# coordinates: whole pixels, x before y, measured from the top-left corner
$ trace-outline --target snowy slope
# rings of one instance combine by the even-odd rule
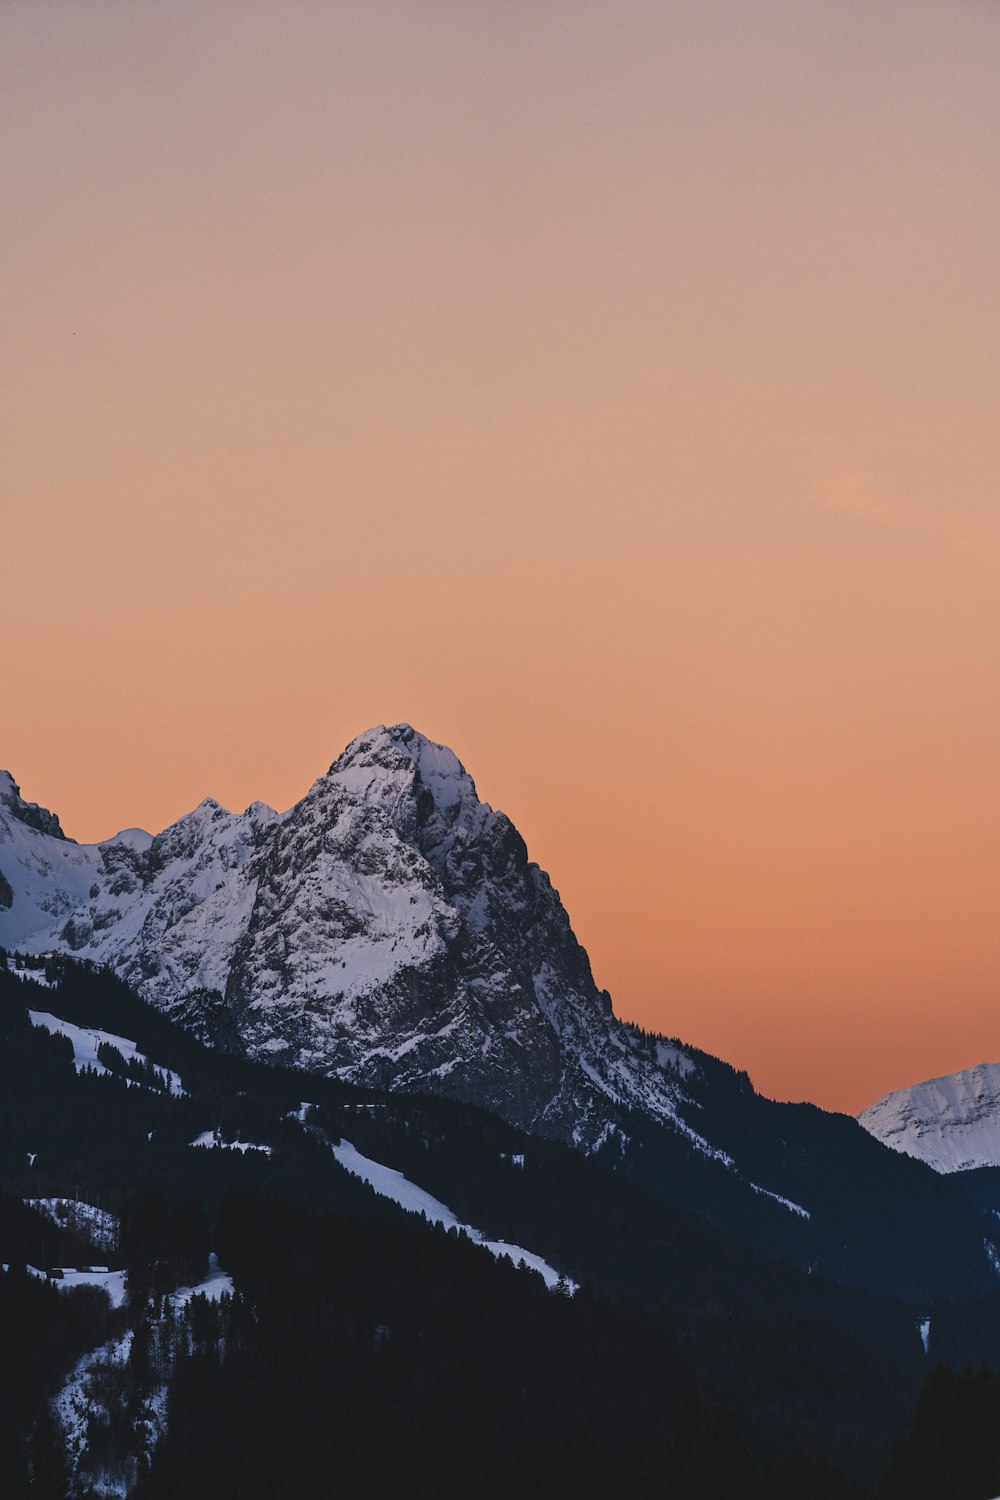
[[[61,1275],[56,1277],[54,1283],[60,1290],[69,1291],[82,1286],[95,1287],[107,1291],[112,1307],[116,1308],[124,1306],[127,1298],[126,1279],[127,1274],[125,1270],[110,1270],[93,1267],[89,1268],[78,1268],[67,1267],[61,1268]]]
[[[67,840],[58,829],[58,818],[21,799],[18,786],[8,772],[0,770],[0,944],[8,948],[28,947],[32,934],[53,931],[86,900],[101,870],[100,846],[81,846]]]
[[[334,1156],[345,1169],[365,1182],[380,1196],[388,1198],[407,1211],[423,1215],[430,1223],[456,1230],[497,1257],[509,1259],[515,1264],[522,1263],[541,1274],[549,1289],[555,1289],[562,1280],[568,1291],[573,1292],[578,1289],[577,1284],[559,1275],[541,1256],[505,1241],[489,1240],[477,1229],[461,1222],[450,1209],[397,1171],[362,1155],[349,1141],[342,1140],[332,1148]]]
[[[968,1069],[892,1092],[866,1109],[857,1117],[864,1128],[890,1148],[921,1160],[938,1172],[947,1173],[1000,1164],[1000,1064],[982,1064]]]
[[[361,734],[288,814],[257,804],[235,815],[210,799],[153,839],[133,829],[92,847],[68,844],[52,815],[22,802],[10,777],[0,812],[0,868],[12,897],[0,912],[0,944],[37,952],[59,949],[111,966],[146,997],[212,1039],[254,1055],[366,1084],[440,1092],[493,1109],[516,1124],[593,1149],[630,1107],[676,1126],[698,1148],[729,1162],[677,1116],[695,1062],[683,1049],[641,1036],[615,1019],[548,877],[528,859],[525,843],[507,818],[479,800],[473,781],[452,752],[399,724]]]
[[[268,1156],[272,1154],[272,1146],[265,1144],[246,1142],[240,1140],[228,1142],[223,1140],[218,1130],[205,1130],[189,1143],[193,1147],[203,1149],[217,1149],[230,1150],[245,1154],[250,1151],[260,1152]]]
[[[25,1205],[35,1209],[60,1226],[67,1227],[90,1241],[102,1252],[110,1253],[117,1249],[119,1239],[120,1223],[117,1217],[105,1209],[75,1199],[57,1198],[25,1198]]]
[[[203,1280],[195,1285],[178,1288],[170,1296],[171,1303],[175,1309],[184,1308],[195,1296],[204,1296],[210,1301],[218,1301],[224,1296],[232,1296],[234,1288],[232,1276],[220,1268],[217,1255],[213,1252],[209,1256],[208,1272]]]
[[[28,1010],[32,1025],[66,1037],[73,1046],[76,1072],[90,1070],[100,1075],[110,1072],[99,1059],[98,1051],[101,1046],[114,1047],[126,1061],[134,1061],[142,1065],[150,1065],[150,1059],[140,1052],[135,1042],[101,1030],[82,1028],[49,1013]],[[176,1096],[183,1095],[184,1091],[179,1075],[172,1070],[153,1063],[165,1089]]]

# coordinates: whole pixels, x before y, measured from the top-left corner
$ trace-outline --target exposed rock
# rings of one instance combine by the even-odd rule
[[[153,1002],[184,1017],[186,1024],[259,1057],[374,1085],[439,1092],[482,1105],[529,1129],[593,1146],[622,1108],[637,1108],[698,1138],[675,1117],[685,1076],[695,1065],[682,1049],[662,1049],[615,1018],[548,876],[529,859],[524,842],[507,817],[479,801],[473,781],[454,755],[403,724],[359,735],[298,804],[282,817],[259,803],[237,816],[210,799],[149,842],[123,836],[92,849],[96,874],[82,899],[31,935],[31,947],[60,946],[111,965]]]

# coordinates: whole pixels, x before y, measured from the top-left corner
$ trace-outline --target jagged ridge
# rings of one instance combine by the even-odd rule
[[[671,1123],[710,1150],[676,1115],[694,1060],[683,1050],[643,1037],[615,1018],[548,876],[529,860],[524,842],[508,818],[479,800],[474,783],[454,754],[405,725],[379,726],[356,738],[299,803],[282,816],[260,803],[237,815],[210,799],[152,840],[135,830],[95,846],[59,846],[38,826],[0,844],[0,871],[9,866],[14,902],[0,914],[0,944],[14,940],[36,952],[55,946],[110,965],[146,997],[216,1039],[240,1045],[248,1054],[378,1086],[431,1090],[483,1105],[524,1128],[592,1146],[603,1138],[626,1106]]]
[[[890,1148],[923,1161],[939,1172],[947,1173],[987,1166],[1000,1166],[1000,1064],[981,1064],[954,1074],[932,1079],[888,1094],[857,1116],[865,1129]]]

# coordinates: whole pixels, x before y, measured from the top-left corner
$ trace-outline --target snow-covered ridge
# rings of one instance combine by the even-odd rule
[[[412,1182],[401,1173],[364,1156],[349,1142],[343,1139],[331,1148],[335,1157],[345,1169],[368,1184],[375,1193],[396,1203],[406,1211],[423,1215],[430,1223],[456,1230],[497,1257],[509,1259],[515,1264],[524,1263],[527,1267],[540,1273],[551,1290],[561,1285],[571,1293],[579,1289],[577,1284],[562,1276],[540,1256],[521,1247],[501,1240],[489,1240],[477,1229],[461,1222],[449,1208]]]
[[[922,1161],[940,1173],[947,1173],[1000,1164],[1000,1064],[982,1064],[890,1093],[857,1116],[862,1126],[888,1147]]]
[[[61,840],[69,841],[61,828],[58,816],[36,803],[29,802],[21,797],[20,788],[9,771],[0,771],[0,807],[4,808],[10,817],[26,826]]]
[[[238,1040],[249,1055],[373,1086],[446,1093],[493,1110],[519,1126],[593,1149],[625,1110],[637,1109],[680,1130],[695,1148],[731,1166],[680,1114],[697,1064],[683,1048],[643,1036],[616,1020],[548,876],[529,860],[524,841],[507,818],[479,799],[474,782],[453,752],[403,725],[378,726],[357,737],[293,808],[281,815],[259,803],[235,815],[210,798],[153,839],[132,829],[100,845],[74,846],[0,812],[0,868],[13,897],[0,911],[0,945],[38,954],[56,948],[111,967],[149,1000],[213,1039]]]
[[[61,1197],[49,1198],[24,1198],[25,1205],[40,1213],[57,1225],[66,1228],[87,1239],[100,1250],[107,1253],[117,1249],[119,1237],[120,1225],[118,1218],[108,1211],[83,1201]]]
[[[73,1046],[75,1067],[77,1072],[89,1070],[102,1076],[111,1072],[101,1061],[97,1054],[103,1045],[117,1050],[126,1061],[153,1068],[163,1088],[175,1096],[182,1096],[185,1092],[179,1075],[170,1069],[151,1062],[138,1048],[135,1042],[101,1030],[84,1028],[59,1018],[47,1012],[29,1010],[28,1014],[33,1026],[44,1029],[50,1033],[66,1036]]]

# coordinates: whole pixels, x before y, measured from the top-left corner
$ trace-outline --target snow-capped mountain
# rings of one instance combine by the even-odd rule
[[[64,837],[57,816],[21,798],[20,789],[8,771],[0,772],[0,942],[9,947],[26,945],[32,934],[56,928],[86,899],[102,865],[102,846],[80,846]]]
[[[154,838],[133,829],[95,846],[71,843],[52,816],[23,800],[9,776],[0,781],[0,947],[38,953],[54,949],[109,967],[153,1005],[219,1048],[380,1090],[441,1094],[499,1115],[511,1124],[597,1154],[659,1199],[701,1216],[757,1249],[854,1285],[921,1296],[991,1285],[1000,1265],[991,1225],[953,1183],[888,1150],[849,1117],[763,1099],[736,1068],[616,1020],[557,894],[507,817],[484,804],[456,756],[403,724],[361,734],[286,814],[257,804],[236,815],[209,799]]]
[[[54,816],[23,802],[11,777],[0,788],[0,944],[36,952],[59,948],[111,966],[150,1000],[212,1038],[241,1046],[248,1054],[371,1085],[441,1092],[485,1106],[526,1128],[593,1147],[622,1105],[670,1123],[712,1152],[676,1114],[695,1061],[683,1050],[643,1036],[616,1020],[548,876],[529,860],[523,840],[507,818],[479,800],[473,781],[453,753],[404,725],[376,728],[356,738],[299,803],[282,816],[260,803],[234,815],[209,798],[154,839],[133,830],[87,847],[66,841]]]
[[[893,1092],[870,1106],[857,1117],[866,1130],[892,1149],[921,1160],[938,1172],[948,1173],[983,1167],[1000,1166],[1000,1064],[983,1064]]]

